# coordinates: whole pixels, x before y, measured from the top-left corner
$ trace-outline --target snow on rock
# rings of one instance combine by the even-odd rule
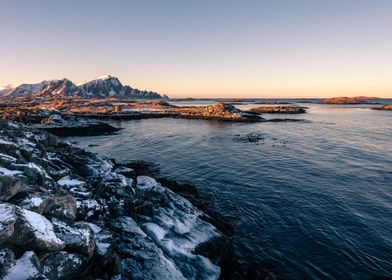
[[[173,261],[165,255],[162,251],[139,227],[131,217],[120,217],[112,222],[113,229],[120,234],[120,238],[117,244],[117,250],[122,260],[121,263],[121,267],[123,271],[121,279],[126,278],[141,280],[144,279],[180,280],[184,280],[186,279]]]
[[[10,249],[6,248],[0,250],[0,279],[3,279],[10,267],[14,266],[15,262],[15,258],[14,254]]]
[[[66,176],[62,178],[56,183],[62,187],[82,187],[87,183],[85,182],[77,179],[73,179],[69,176]]]
[[[49,279],[72,279],[80,275],[81,272],[87,261],[87,258],[79,254],[73,253],[69,253],[64,251],[60,251],[51,254],[45,259],[41,262],[42,270],[43,274]]]
[[[10,170],[6,168],[0,166],[0,175],[7,176],[14,176],[23,174],[23,172],[16,170]]]
[[[53,219],[52,221],[56,235],[64,242],[67,249],[85,254],[88,256],[92,256],[95,248],[95,242],[94,233],[88,223],[81,222],[75,223],[72,225],[67,224],[57,219]]]
[[[15,224],[15,228],[14,233],[10,239],[7,242],[16,246],[28,249],[42,251],[51,251],[60,250],[64,248],[64,242],[57,237],[54,232],[53,226],[50,221],[43,216],[37,213],[24,209],[17,207],[16,211],[18,218],[17,222]]]
[[[147,176],[138,176],[137,179],[137,189],[139,189],[143,190],[153,188],[158,185],[158,184],[155,179],[152,178]]]
[[[14,225],[17,219],[16,213],[16,209],[14,205],[6,203],[1,203],[0,206],[0,245],[5,241],[13,234],[14,230]]]
[[[139,223],[144,232],[153,239],[158,246],[173,260],[187,279],[218,279],[220,274],[220,268],[203,256],[195,254],[196,247],[208,241],[220,236],[220,234],[215,227],[199,218],[202,212],[193,207],[189,201],[158,184],[153,188],[146,188],[139,190],[139,194],[150,197],[150,201],[153,206],[152,215],[148,216],[144,215],[139,215]]]
[[[38,279],[39,276],[41,276],[41,268],[36,255],[35,255],[34,251],[28,251],[24,253],[22,257],[18,259],[12,267],[7,270],[5,277],[4,275],[3,280],[11,280]]]

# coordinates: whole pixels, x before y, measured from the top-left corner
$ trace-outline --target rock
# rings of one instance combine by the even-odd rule
[[[144,190],[153,188],[158,185],[157,181],[154,179],[150,177],[146,176],[138,176],[137,179],[137,186],[136,184],[137,189]]]
[[[14,226],[14,232],[7,242],[20,248],[23,248],[28,250],[47,251],[55,251],[60,250],[64,248],[64,242],[57,237],[54,232],[53,225],[43,216],[37,213],[24,209],[17,207],[16,211],[18,218]]]
[[[60,251],[51,254],[44,259],[41,263],[42,269],[43,274],[49,279],[71,279],[75,277],[80,277],[82,271],[84,267],[87,262],[87,258],[79,254],[69,253],[64,251]]]
[[[10,249],[5,248],[0,250],[0,278],[3,279],[10,267],[14,266],[15,262],[15,257],[13,253]]]
[[[42,193],[35,193],[29,195],[20,202],[19,206],[25,209],[33,211],[38,213],[43,214],[62,219],[71,221],[75,220],[76,216],[76,199],[72,196],[68,194],[62,195],[58,194]]]
[[[392,104],[387,104],[389,105],[385,105],[380,107],[371,108],[374,110],[381,110],[388,111],[392,111]]]
[[[256,113],[277,114],[299,114],[306,113],[306,109],[305,107],[295,106],[263,106],[259,107],[253,108],[248,111]]]
[[[95,250],[94,254],[98,262],[101,266],[105,266],[111,259],[115,250],[115,243],[114,236],[107,230],[103,229],[100,227],[94,224],[88,224],[93,231],[95,236]]]
[[[123,166],[120,166],[118,167],[113,171],[119,174],[121,174],[127,177],[131,177],[135,175],[136,174],[134,170],[134,169]]]
[[[183,276],[187,279],[218,279],[220,274],[220,268],[204,257],[195,253],[196,248],[202,244],[210,241],[221,236],[215,227],[201,219],[202,212],[193,207],[191,203],[184,198],[157,184],[154,188],[138,188],[137,197],[140,201],[149,200],[153,206],[152,215],[148,216],[144,215],[137,216],[140,226],[146,234],[150,236],[161,250],[173,260],[175,264],[181,271]]]
[[[133,219],[129,217],[121,217],[112,222],[113,229],[120,235],[117,245],[117,249],[118,253],[121,258],[121,279],[132,279],[136,280],[151,279],[174,280],[182,280],[186,279],[181,272],[173,262],[165,256],[161,249],[157,247],[153,241],[141,230]]]
[[[14,205],[6,203],[1,203],[0,206],[0,246],[8,239],[10,238],[14,231],[14,226],[17,220],[16,209]]]
[[[7,200],[14,196],[16,194],[17,194],[21,187],[21,182],[17,178],[10,176],[0,176],[0,200]]]
[[[61,239],[64,243],[65,247],[68,251],[79,252],[88,256],[91,257],[95,249],[95,242],[94,233],[88,224],[83,222],[78,222],[71,225],[65,223],[57,219],[53,219],[52,222],[54,227],[54,231],[57,237]]]
[[[13,266],[8,269],[5,275],[2,279],[5,280],[12,280],[27,279],[31,280],[36,279],[44,279],[41,273],[41,267],[36,255],[33,251],[28,251],[23,254],[23,256],[16,261]]]
[[[101,213],[103,212],[104,208],[99,204],[97,200],[93,199],[86,199],[82,200],[78,200],[77,203],[77,215],[80,219],[84,219],[89,221],[93,219],[94,218],[98,218]]]

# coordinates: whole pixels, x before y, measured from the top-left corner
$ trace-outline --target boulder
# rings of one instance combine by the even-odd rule
[[[72,279],[75,277],[80,277],[83,269],[87,262],[87,258],[79,254],[69,253],[64,251],[60,251],[51,254],[44,259],[41,263],[43,274],[49,279]]]
[[[6,203],[1,203],[0,206],[0,245],[1,245],[13,234],[14,230],[14,226],[17,220],[16,209],[14,205]]]
[[[57,237],[54,232],[53,226],[50,221],[43,216],[37,213],[24,209],[17,207],[16,211],[18,218],[14,226],[14,232],[7,242],[13,245],[27,250],[48,251],[55,251],[60,250],[64,248],[64,242]]]
[[[88,223],[80,222],[70,225],[57,219],[53,219],[52,222],[54,227],[54,231],[56,235],[64,242],[65,248],[69,251],[78,252],[86,255],[89,257],[91,257],[95,249],[95,243],[94,232],[90,227]]]
[[[0,176],[0,200],[2,200],[6,201],[12,197],[16,194],[17,194],[21,187],[21,183],[20,180],[14,177],[10,176]]]
[[[68,194],[63,195],[59,194],[43,193],[33,193],[35,194],[30,194],[22,200],[19,204],[19,206],[25,209],[33,211],[38,213],[48,215],[62,219],[71,221],[75,220],[76,216],[76,201],[74,197]]]
[[[112,221],[112,226],[115,231],[120,234],[117,244],[117,251],[121,259],[121,270],[120,279],[131,279],[140,280],[147,279],[178,280],[182,280],[186,279],[173,261],[165,256],[161,249],[157,247],[155,243],[141,230],[133,219],[129,217],[122,217]]]
[[[5,280],[30,279],[28,280],[39,279],[45,279],[41,273],[41,267],[36,255],[35,255],[34,251],[26,251],[21,258],[15,261],[14,265],[12,266],[6,271],[5,276],[1,279]]]

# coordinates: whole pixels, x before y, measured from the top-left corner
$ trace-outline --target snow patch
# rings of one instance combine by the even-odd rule
[[[10,268],[7,272],[7,273],[3,279],[4,280],[10,280],[31,279],[35,279],[39,274],[39,272],[36,265],[33,261],[36,257],[34,252],[32,251],[26,251],[23,256],[15,262],[15,265]]]

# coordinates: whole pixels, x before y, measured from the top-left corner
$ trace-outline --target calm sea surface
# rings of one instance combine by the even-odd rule
[[[180,182],[189,182],[197,186],[201,194],[214,199],[216,209],[230,217],[235,227],[236,246],[244,261],[256,261],[262,263],[273,263],[285,279],[369,279],[375,276],[392,276],[392,112],[370,110],[368,106],[338,106],[311,104],[302,104],[309,107],[308,114],[293,116],[307,121],[301,122],[243,124],[169,118],[112,122],[114,126],[124,128],[117,135],[93,137],[75,137],[68,139],[89,150],[122,161],[141,160],[158,164],[162,175]],[[250,133],[259,137],[259,143],[247,142],[246,136]],[[177,102],[186,106],[197,102]],[[289,116],[264,115],[264,117],[293,117]],[[239,108],[253,107],[249,105],[239,105]],[[98,144],[92,148],[88,144]]]

